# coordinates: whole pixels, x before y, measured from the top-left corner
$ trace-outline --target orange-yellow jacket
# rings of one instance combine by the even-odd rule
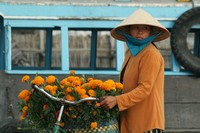
[[[129,49],[126,53],[122,69],[122,71],[127,62],[128,63],[125,70],[123,78],[123,83],[124,87],[123,94],[119,96],[116,96],[117,102],[118,107],[121,114],[121,120],[120,133],[143,133],[146,131],[157,128],[164,130],[165,126],[164,119],[164,60],[162,56],[155,46],[151,44],[142,50],[139,54],[135,56],[131,56]]]

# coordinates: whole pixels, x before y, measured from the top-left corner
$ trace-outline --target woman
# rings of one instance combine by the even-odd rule
[[[115,28],[111,31],[111,35],[118,40],[125,41],[128,47],[128,49],[125,54],[125,58],[122,67],[120,75],[120,80],[124,86],[124,90],[122,95],[116,96],[108,96],[104,97],[105,99],[101,102],[101,106],[107,109],[111,109],[115,106],[118,106],[120,113],[120,133],[159,133],[163,131],[165,127],[164,114],[164,60],[162,56],[156,47],[153,43],[154,42],[163,40],[169,37],[169,31],[164,27],[154,18],[149,14],[142,9],[138,9],[130,16]]]

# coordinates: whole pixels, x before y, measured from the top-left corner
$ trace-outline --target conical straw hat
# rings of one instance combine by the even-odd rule
[[[130,25],[136,25],[140,24],[145,25],[149,25],[153,27],[152,30],[152,34],[161,32],[161,34],[157,36],[154,40],[154,42],[160,41],[165,39],[169,37],[169,31],[154,18],[148,13],[142,9],[139,9],[137,10],[127,18],[120,23],[116,28],[112,29],[111,34],[114,38],[123,41],[125,41],[125,39],[123,35],[116,31],[119,30],[119,29],[129,34],[129,29]]]

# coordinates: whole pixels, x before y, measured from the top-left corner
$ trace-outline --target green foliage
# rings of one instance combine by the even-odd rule
[[[42,78],[37,75],[31,82],[27,82],[28,77],[26,74],[26,78],[23,79],[24,82],[29,83],[36,83],[48,93],[55,97],[62,98],[73,101],[77,101],[85,97],[97,97],[99,98],[104,96],[109,95],[115,96],[121,94],[123,86],[120,84],[111,80],[103,81],[90,78],[90,80],[84,76],[80,77],[74,75],[76,74],[71,74],[67,77],[59,81],[56,77],[52,76],[46,77],[46,81]],[[54,101],[49,98],[44,94],[40,92],[35,89],[30,88],[29,92],[24,93],[20,92],[21,93],[17,96],[24,101],[19,101],[19,109],[22,113],[21,120],[29,124],[30,127],[38,130],[41,132],[47,132],[52,131],[53,127],[57,120],[61,105],[61,102]],[[116,107],[110,110],[107,110],[101,107],[99,101],[87,101],[76,105],[65,104],[64,109],[61,120],[61,124],[62,128],[67,129],[82,128],[87,129],[91,129],[91,123],[97,123],[97,126],[105,120],[113,119],[117,119],[118,115],[118,108]],[[88,92],[92,90],[94,93]]]

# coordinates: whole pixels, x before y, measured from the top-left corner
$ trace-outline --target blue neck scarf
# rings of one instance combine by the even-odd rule
[[[120,31],[118,32],[123,35],[125,37],[127,45],[132,55],[135,56],[141,51],[155,39],[159,34],[160,33],[154,34],[146,38],[141,40],[137,39],[136,38],[131,36],[131,35],[124,33],[126,32]]]

